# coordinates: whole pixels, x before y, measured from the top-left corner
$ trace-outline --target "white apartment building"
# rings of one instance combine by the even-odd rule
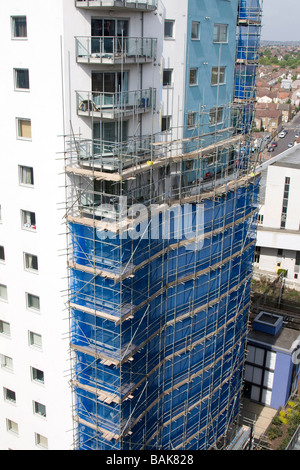
[[[287,286],[294,288],[300,288],[300,210],[299,206],[300,190],[300,146],[296,145],[272,159],[267,168],[263,173],[260,188],[260,200],[261,206],[258,217],[258,227],[255,260],[255,275],[266,275],[272,279],[276,278],[278,270],[287,270],[285,281]]]
[[[211,447],[225,432],[238,412],[238,398],[241,390],[247,308],[250,294],[250,275],[255,241],[252,226],[258,183],[248,165],[247,144],[252,118],[261,11],[260,0],[51,0],[12,0],[2,4],[0,37],[4,56],[1,61],[2,97],[2,168],[0,178],[0,450],[50,450],[126,448],[162,448],[177,442],[178,448],[193,449]],[[121,240],[113,260],[109,245],[96,238],[96,229],[105,217],[97,212],[101,200],[115,200],[124,190],[137,202],[159,203],[185,199],[195,205],[202,191],[207,216],[205,260],[193,255],[182,245],[162,246],[158,252],[155,245],[130,251]],[[112,285],[123,262],[134,269],[134,274]],[[128,357],[118,360],[133,341],[138,341]],[[139,388],[141,379],[147,387],[146,399]],[[122,427],[131,421],[136,434]],[[173,422],[169,431],[162,420]],[[180,430],[182,413],[187,415]],[[149,437],[143,430],[142,415]],[[207,315],[205,330],[202,315]]]
[[[91,80],[104,82],[104,91],[117,90],[118,66],[109,63],[109,73],[105,74],[105,65],[84,63],[79,49],[85,46],[84,39],[91,36],[91,25],[96,30],[101,22],[104,27],[110,23],[111,31],[123,26],[133,38],[154,37],[158,43],[155,62],[152,57],[140,65],[138,60],[128,61],[124,69],[128,90],[161,89],[161,96],[157,95],[157,111],[128,121],[127,135],[158,133],[161,125],[169,125],[170,115],[178,138],[182,136],[184,113],[183,108],[185,72],[184,65],[186,38],[180,31],[186,28],[187,8],[188,2],[163,2],[155,13],[148,16],[143,8],[92,10],[76,8],[75,1],[55,0],[51,2],[41,2],[37,0],[13,0],[2,5],[0,37],[5,51],[1,67],[4,113],[1,118],[3,167],[0,176],[0,389],[0,449],[70,449],[73,443],[72,400],[70,385],[69,334],[67,295],[68,289],[65,228],[65,182],[63,158],[64,134],[76,133],[90,139],[99,133],[91,119],[77,115],[76,92],[91,90]],[[165,3],[170,17],[170,37],[164,40]],[[111,134],[118,132],[107,123],[101,131],[103,140],[111,140]],[[168,71],[163,85],[163,69]],[[175,27],[175,18],[177,35],[174,41]],[[112,85],[112,75],[116,83]]]

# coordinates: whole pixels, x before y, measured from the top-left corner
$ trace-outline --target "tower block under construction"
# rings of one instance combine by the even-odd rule
[[[81,450],[173,450],[212,449],[223,439],[238,416],[242,386],[252,266],[256,235],[258,179],[255,173],[255,156],[251,147],[251,132],[255,101],[255,83],[261,22],[261,0],[78,0],[67,7],[76,18],[72,32],[74,44],[69,47],[69,128],[65,136],[66,220],[68,248],[70,339],[73,399],[74,447]]]

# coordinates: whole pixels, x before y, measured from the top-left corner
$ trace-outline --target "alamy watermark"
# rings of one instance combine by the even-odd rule
[[[147,206],[139,203],[131,205],[127,205],[127,197],[118,197],[118,204],[101,204],[95,209],[95,214],[101,217],[103,228],[97,229],[97,236],[100,240],[109,239],[116,239],[125,240],[129,239],[136,240],[168,240],[172,242],[186,241],[185,245],[187,250],[195,251],[202,249],[204,242],[204,204],[177,204],[173,205],[163,204],[154,204]]]

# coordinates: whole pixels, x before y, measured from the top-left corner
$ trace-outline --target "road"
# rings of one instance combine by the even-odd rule
[[[295,141],[295,136],[296,132],[300,132],[300,113],[298,113],[293,120],[286,124],[280,126],[278,134],[272,142],[276,142],[277,146],[274,152],[267,152],[267,148],[270,148],[270,143],[268,143],[264,152],[264,157],[267,158],[273,157],[281,153],[287,149],[289,143]],[[282,129],[288,130],[288,134],[283,138],[278,137]]]

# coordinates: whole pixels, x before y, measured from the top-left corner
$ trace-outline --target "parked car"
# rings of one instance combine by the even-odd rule
[[[288,148],[290,148],[294,146],[294,143],[293,142],[289,142],[288,144]]]
[[[270,146],[268,149],[268,152],[274,152],[275,148],[274,146]]]
[[[284,138],[286,135],[286,134],[284,131],[280,133],[279,136],[280,138]]]
[[[271,144],[272,147],[276,147],[279,145],[275,142],[274,142],[272,143]]]
[[[300,135],[298,131],[295,135],[295,139],[296,138],[300,137]]]

